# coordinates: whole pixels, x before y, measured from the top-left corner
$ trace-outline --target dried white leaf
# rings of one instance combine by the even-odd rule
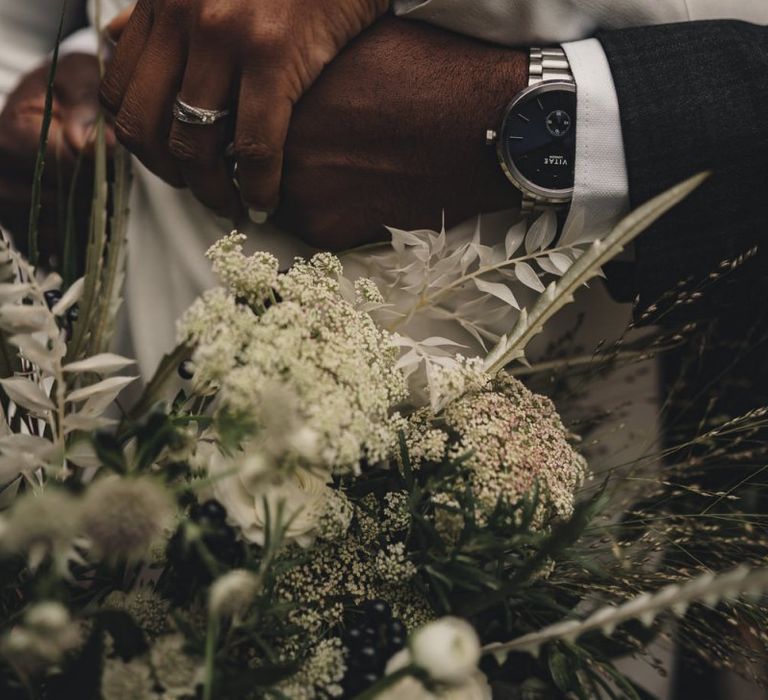
[[[24,377],[18,376],[0,380],[0,384],[10,399],[20,406],[34,412],[40,412],[54,409],[54,405],[50,399],[43,391],[38,384]]]
[[[40,285],[41,290],[45,292],[59,289],[61,286],[63,281],[60,275],[56,273],[49,273],[45,278]]]
[[[584,242],[586,218],[586,213],[584,207],[572,207],[570,211],[562,232],[559,245],[564,246],[575,244],[578,240]]]
[[[518,301],[510,289],[505,284],[489,282],[476,278],[474,280],[475,284],[480,291],[491,295],[503,301],[514,308],[519,310],[520,308]]]
[[[51,348],[49,348],[32,335],[26,334],[19,334],[9,337],[9,342],[18,347],[21,353],[27,360],[46,372],[53,372],[55,361],[63,356],[64,349],[62,345],[58,343],[53,343]]]
[[[79,467],[85,469],[93,469],[101,466],[101,462],[96,454],[94,449],[90,442],[86,440],[79,440],[67,450],[66,456],[67,460]]]
[[[411,246],[420,246],[427,247],[427,243],[415,233],[402,230],[390,227],[386,227],[392,237],[391,244],[394,250],[400,253],[404,252],[406,245]]]
[[[0,283],[0,303],[5,303],[18,301],[27,295],[31,290],[31,284],[15,283]]]
[[[64,372],[92,372],[102,374],[109,374],[129,366],[135,364],[135,360],[111,353],[99,354],[78,362],[71,363],[63,367]]]
[[[537,257],[536,262],[542,270],[546,273],[558,276],[562,274],[558,268],[552,263],[548,257]]]
[[[526,229],[527,227],[524,219],[517,224],[511,227],[508,231],[505,238],[505,249],[507,259],[510,259],[515,254],[522,244],[526,235]]]
[[[514,268],[516,277],[521,283],[537,292],[543,292],[545,287],[537,274],[529,264],[524,262],[520,262],[515,264]]]
[[[556,267],[561,274],[565,273],[573,264],[573,260],[568,256],[562,253],[553,252],[548,256],[553,265]]]
[[[119,421],[99,416],[91,416],[80,413],[75,413],[66,416],[64,420],[64,430],[66,434],[75,431],[90,431],[103,429],[117,425]]]
[[[60,316],[68,310],[81,299],[84,288],[84,278],[80,278],[72,284],[59,301],[53,306],[52,311],[56,316]]]
[[[48,310],[39,305],[5,304],[0,307],[0,327],[7,332],[14,334],[19,333],[32,333],[45,330],[50,320],[50,315]]]
[[[78,402],[90,398],[98,396],[109,396],[113,399],[129,384],[133,382],[138,377],[127,377],[119,376],[105,379],[92,385],[75,390],[66,397],[66,401],[71,402]]]
[[[525,246],[527,254],[531,254],[536,251],[545,249],[554,241],[557,234],[557,216],[553,209],[546,209],[531,226],[525,240]]]

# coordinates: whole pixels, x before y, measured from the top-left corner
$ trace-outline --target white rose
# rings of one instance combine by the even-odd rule
[[[405,677],[394,685],[377,696],[377,700],[492,700],[492,692],[485,675],[480,671],[476,669],[473,674],[457,685],[445,685],[430,691],[418,680],[412,676]],[[385,673],[390,674],[411,663],[410,651],[404,649],[393,657],[389,662]]]
[[[275,528],[278,511],[282,504],[282,521],[290,523],[285,534],[286,539],[306,548],[313,543],[320,520],[325,510],[331,490],[326,479],[299,467],[288,475],[279,474],[258,480],[253,480],[253,474],[247,469],[240,469],[235,474],[225,475],[233,468],[233,462],[220,456],[211,460],[210,469],[212,476],[223,475],[213,481],[213,493],[227,510],[229,518],[239,526],[245,539],[263,546],[266,521],[265,499],[269,506],[269,512],[272,519],[271,528]]]
[[[428,673],[431,678],[439,683],[460,684],[476,672],[481,653],[480,643],[474,628],[464,620],[453,617],[445,617],[426,625],[415,632],[410,641],[410,649],[413,663]]]

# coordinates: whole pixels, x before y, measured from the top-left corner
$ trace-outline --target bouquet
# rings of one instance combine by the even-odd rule
[[[412,260],[399,268],[389,291],[413,302],[399,317],[372,279],[347,280],[340,259],[323,253],[281,272],[270,253],[244,254],[242,234],[227,235],[207,253],[222,285],[205,293],[178,322],[178,346],[129,406],[121,396],[135,382],[131,359],[110,352],[124,266],[128,160],[118,152],[113,182],[107,183],[103,147],[97,155],[97,183],[85,274],[77,280],[39,272],[7,244],[0,245],[0,686],[3,698],[100,698],[104,700],[402,698],[646,698],[647,693],[615,664],[620,657],[643,653],[652,641],[669,633],[669,616],[677,616],[678,639],[713,661],[748,672],[765,643],[766,608],[759,598],[768,583],[758,517],[739,512],[736,492],[710,493],[683,480],[694,459],[699,470],[764,425],[764,409],[705,426],[688,451],[662,473],[636,462],[596,476],[574,431],[565,425],[552,399],[527,387],[508,368],[526,361],[526,347],[550,319],[631,240],[700,183],[697,177],[643,207],[602,240],[584,245],[572,230],[553,251],[550,220],[512,230],[498,252],[475,240],[452,247],[441,232],[394,232],[392,257]],[[457,319],[489,352],[465,357],[444,337],[421,341],[392,331],[392,318],[410,322],[416,307]],[[499,318],[519,305],[508,284],[511,277],[540,294],[535,303],[517,313],[510,332],[494,336],[469,310],[501,303]],[[676,556],[693,545],[708,550],[710,564]],[[436,304],[429,290],[454,288],[462,294]],[[691,497],[711,501],[703,512],[686,510]],[[643,492],[621,487],[642,477]]]

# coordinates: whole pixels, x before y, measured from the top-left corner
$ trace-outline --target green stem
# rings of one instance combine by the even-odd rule
[[[219,629],[218,620],[214,615],[209,613],[205,652],[205,670],[203,700],[212,700],[213,696],[214,664],[215,650]]]

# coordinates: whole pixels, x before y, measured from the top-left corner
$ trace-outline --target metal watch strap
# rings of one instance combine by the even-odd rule
[[[561,48],[544,48],[532,47],[530,51],[529,78],[529,87],[545,82],[554,81],[567,82],[575,84],[575,80],[565,51]],[[549,206],[547,202],[536,199],[528,195],[524,195],[522,203],[522,211],[524,215],[535,211],[539,208]]]

